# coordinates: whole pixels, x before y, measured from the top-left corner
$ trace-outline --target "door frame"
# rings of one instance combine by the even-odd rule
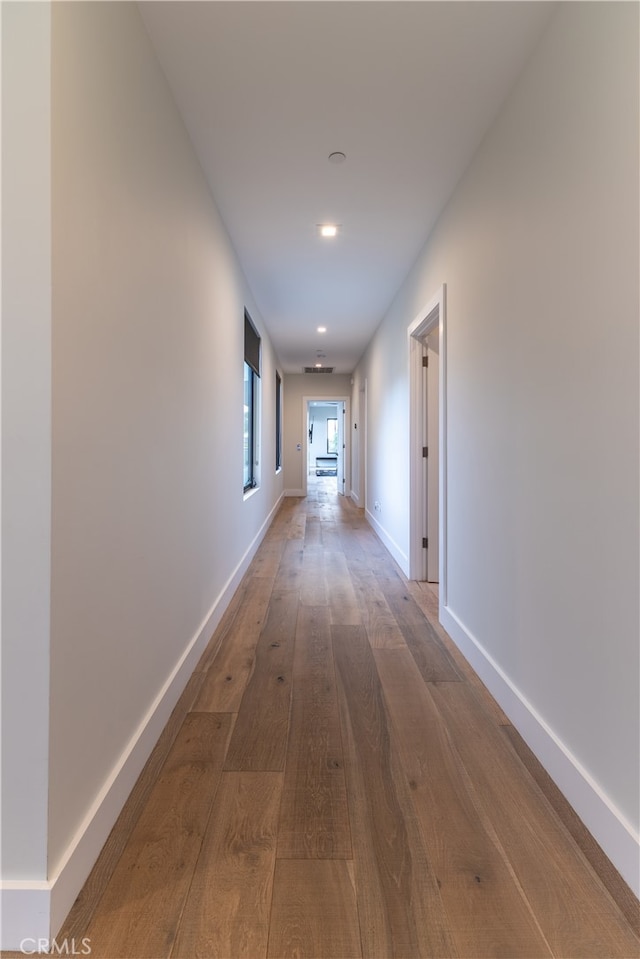
[[[302,496],[306,497],[308,490],[308,418],[309,402],[334,403],[344,403],[344,468],[344,495],[347,495],[346,491],[348,486],[347,478],[350,483],[350,445],[348,441],[351,421],[350,410],[350,397],[331,394],[327,396],[314,395],[302,396],[302,416],[303,460],[304,466],[302,480]],[[340,489],[340,477],[337,476],[338,489]]]
[[[359,505],[364,508],[366,514],[367,506],[367,488],[368,466],[368,382],[365,376],[364,381],[363,402],[364,406],[360,413],[360,417],[363,422],[364,431],[360,453],[361,460],[360,473],[360,490],[362,494],[362,501]]]
[[[439,600],[441,607],[447,605],[447,420],[446,399],[447,395],[446,284],[442,285],[436,293],[419,312],[408,328],[409,379],[410,387],[410,493],[409,516],[409,578],[422,580],[426,579],[425,556],[422,540],[426,533],[426,473],[422,451],[426,425],[423,366],[424,338],[438,326],[440,343],[439,380]]]

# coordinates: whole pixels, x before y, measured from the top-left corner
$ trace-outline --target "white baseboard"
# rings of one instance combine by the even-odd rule
[[[269,527],[282,501],[281,495],[217,597],[207,615],[166,680],[144,718],[133,734],[58,864],[54,866],[47,881],[4,881],[0,887],[0,914],[2,921],[0,932],[0,949],[7,950],[20,950],[20,942],[27,938],[37,941],[52,939],[60,928],[91,870],[106,840],[187,683]]]
[[[350,497],[356,506],[360,507],[361,506],[359,497],[357,493],[353,490],[351,490],[350,495]]]
[[[581,764],[478,641],[449,607],[440,606],[440,621],[444,627],[568,801],[589,831],[635,894],[640,897],[640,838],[632,826]]]
[[[365,517],[376,533],[379,538],[391,554],[402,570],[405,576],[409,577],[409,562],[407,556],[370,511],[365,508]]]

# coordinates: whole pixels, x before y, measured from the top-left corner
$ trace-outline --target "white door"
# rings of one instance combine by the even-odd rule
[[[337,490],[340,495],[344,495],[346,482],[345,471],[345,454],[346,442],[345,437],[346,435],[345,422],[346,415],[345,402],[337,403],[338,436],[337,467]]]
[[[439,579],[439,334],[437,328],[426,337],[427,354],[426,381],[426,436],[427,456],[426,460],[427,484],[426,494],[427,500],[427,581],[437,583]]]

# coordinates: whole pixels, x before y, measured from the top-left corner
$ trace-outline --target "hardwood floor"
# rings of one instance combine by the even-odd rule
[[[282,959],[286,957],[390,959],[397,957],[632,959],[640,955],[638,904],[437,622],[437,595],[428,585],[407,582],[351,501],[337,497],[334,480],[319,480],[305,500],[287,499],[284,503],[144,771],[57,940],[90,938],[93,959],[197,959]]]

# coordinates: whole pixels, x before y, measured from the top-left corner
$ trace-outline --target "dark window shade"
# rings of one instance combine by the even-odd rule
[[[260,374],[260,337],[255,329],[247,312],[245,311],[244,350],[244,360],[259,377]]]

